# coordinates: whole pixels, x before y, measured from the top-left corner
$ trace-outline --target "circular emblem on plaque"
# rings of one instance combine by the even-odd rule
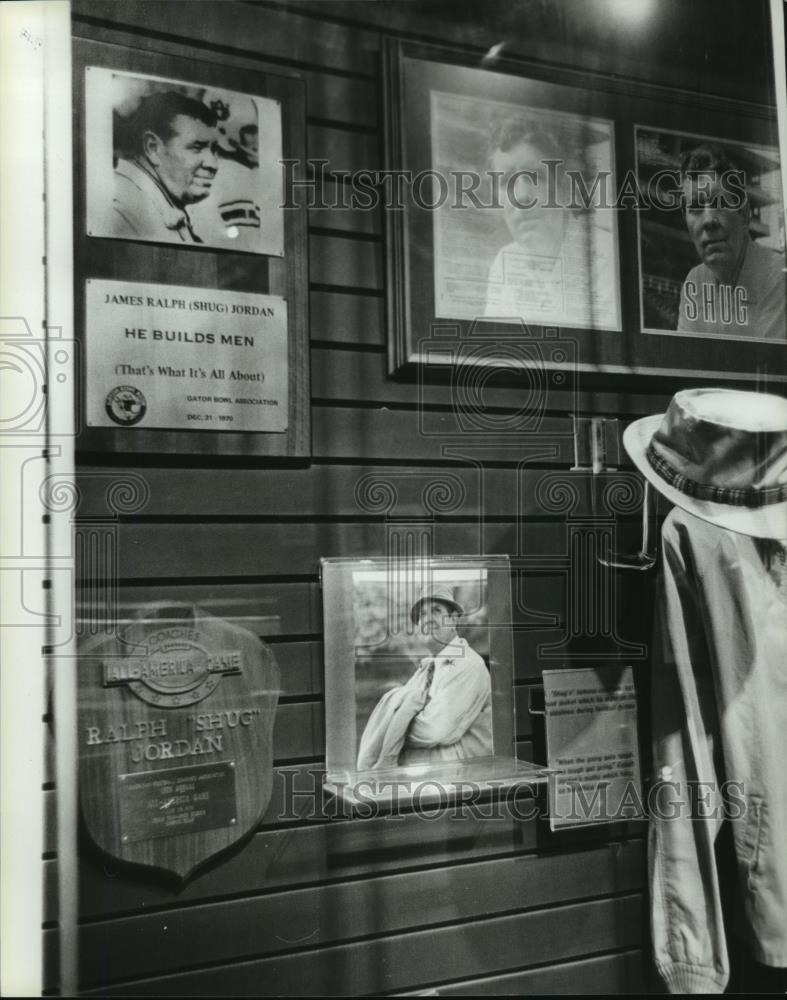
[[[121,425],[130,426],[136,424],[142,420],[147,410],[147,402],[142,392],[133,386],[124,385],[115,387],[108,393],[105,403],[106,412],[112,420]]]
[[[220,683],[222,673],[212,673],[207,652],[202,646],[190,641],[175,640],[162,642],[140,667],[138,679],[129,680],[128,686],[140,699],[150,704],[162,707],[173,708],[196,703],[208,696]]]
[[[223,674],[241,672],[241,657],[239,651],[229,650],[210,653],[190,636],[179,635],[180,629],[171,629],[151,640],[147,657],[135,663],[129,660],[125,661],[125,681],[133,693],[148,704],[166,708],[175,708],[194,704],[206,698],[219,684]]]

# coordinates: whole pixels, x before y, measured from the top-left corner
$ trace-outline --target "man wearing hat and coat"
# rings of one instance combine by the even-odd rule
[[[787,592],[784,543],[787,538],[787,400],[760,393],[708,388],[677,392],[666,413],[634,422],[624,433],[624,446],[648,482],[675,505],[662,528],[662,564],[652,665],[654,785],[650,803],[649,858],[653,944],[656,967],[671,993],[722,993],[730,978],[727,929],[746,946],[731,949],[740,981],[730,986],[750,992],[785,992],[787,981]]]
[[[204,242],[194,230],[188,209],[209,197],[219,166],[215,148],[218,134],[216,112],[200,102],[176,91],[154,93],[144,98],[126,126],[131,149],[127,158],[121,156],[115,168],[113,200],[108,222],[111,235],[125,238],[191,244]]]
[[[381,769],[414,764],[452,762],[491,755],[493,751],[492,731],[491,682],[484,660],[457,632],[457,624],[463,612],[450,587],[438,586],[425,589],[411,608],[410,617],[429,647],[431,655],[424,657],[412,677],[404,684],[384,694],[368,719],[359,748],[357,770]]]

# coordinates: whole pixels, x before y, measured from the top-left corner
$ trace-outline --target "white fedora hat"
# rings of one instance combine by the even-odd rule
[[[733,531],[756,537],[787,540],[787,399],[762,393],[713,388],[684,390],[675,394],[666,413],[639,419],[627,427],[623,436],[624,447],[642,475],[672,503],[703,519]]]
[[[423,603],[429,601],[439,602],[447,606],[450,611],[456,612],[461,616],[464,612],[462,606],[456,601],[453,588],[446,585],[436,585],[430,587],[428,586],[423,588],[418,598],[411,608],[410,616],[413,623],[417,623],[418,617]]]

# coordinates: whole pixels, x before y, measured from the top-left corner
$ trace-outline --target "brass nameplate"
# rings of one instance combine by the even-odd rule
[[[237,821],[235,771],[235,761],[230,761],[118,775],[121,843],[130,843],[164,837],[177,836],[233,826]]]

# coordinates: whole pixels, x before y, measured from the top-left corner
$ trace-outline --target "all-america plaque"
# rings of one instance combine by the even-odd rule
[[[169,604],[145,606],[136,619],[109,638],[104,637],[83,648],[80,659],[79,714],[80,800],[86,827],[99,848],[122,860],[171,872],[182,878],[250,832],[260,822],[269,801],[272,787],[273,723],[279,692],[279,671],[271,651],[255,635],[234,624],[212,616],[192,604]]]

